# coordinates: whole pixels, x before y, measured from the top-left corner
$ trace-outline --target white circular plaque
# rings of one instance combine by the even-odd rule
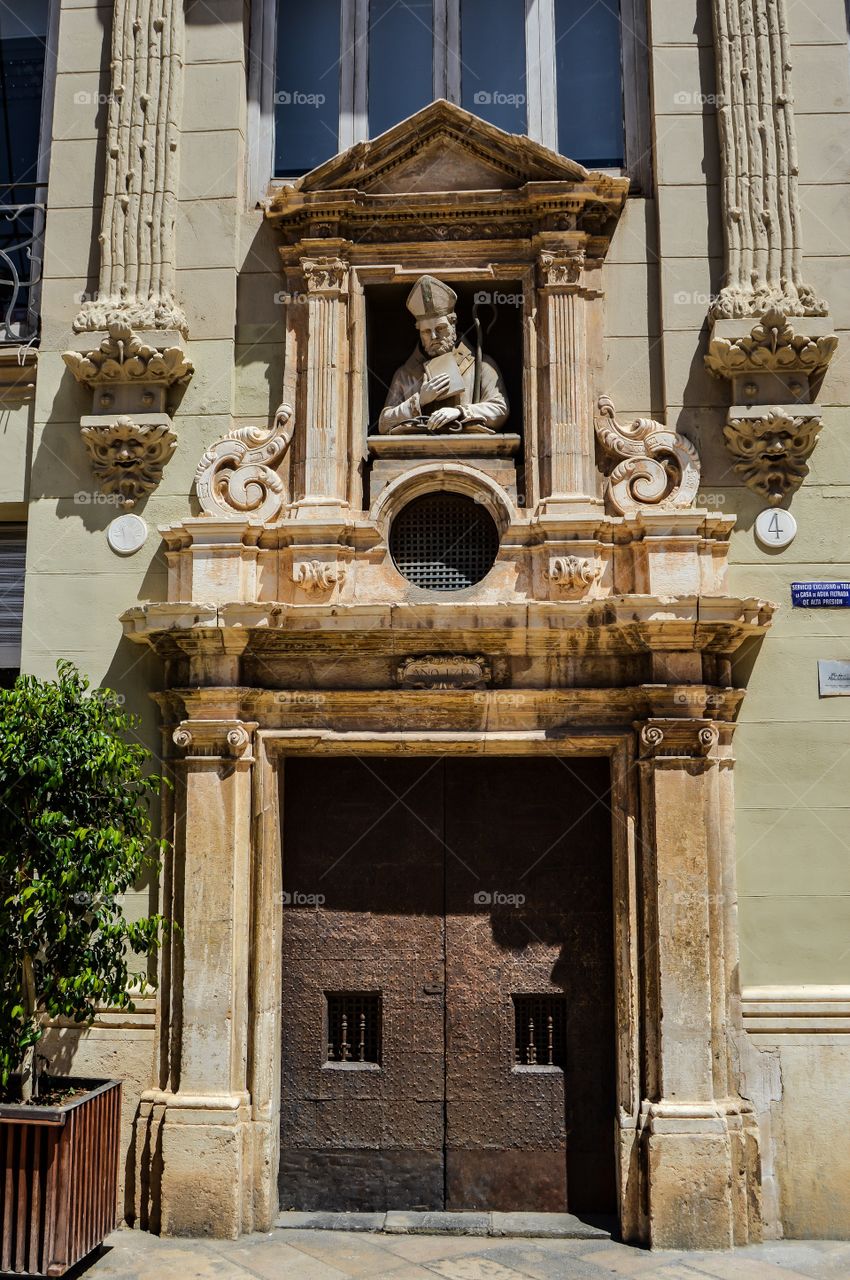
[[[797,523],[793,515],[788,511],[776,508],[770,508],[760,512],[755,521],[755,531],[757,539],[764,547],[781,550],[789,546],[796,536],[797,530]]]
[[[106,532],[108,544],[113,551],[119,554],[128,555],[135,553],[142,547],[146,539],[148,531],[146,523],[140,516],[133,514],[125,514],[115,518],[109,525]]]

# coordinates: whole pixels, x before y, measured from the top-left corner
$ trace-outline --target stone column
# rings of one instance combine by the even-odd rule
[[[115,0],[112,41],[112,73],[106,144],[106,169],[100,239],[101,259],[98,297],[84,305],[73,326],[78,332],[105,329],[108,317],[117,311],[126,324],[138,330],[162,329],[186,332],[186,318],[174,299],[178,148],[183,82],[184,34],[184,0]]]
[[[647,1100],[643,1104],[648,1186],[649,1238],[653,1248],[727,1248],[747,1235],[747,1224],[741,1222],[740,1201],[758,1195],[757,1166],[742,1169],[737,1159],[739,1144],[729,1133],[739,1125],[741,1104],[726,1075],[728,990],[724,959],[724,932],[719,864],[724,852],[720,821],[730,815],[718,803],[719,728],[707,720],[650,720],[639,726],[645,919],[646,1059]]]
[[[542,508],[546,515],[573,514],[582,507],[598,509],[597,477],[594,456],[593,380],[591,376],[587,324],[589,299],[581,284],[584,261],[582,255],[560,256],[547,252],[538,256],[538,297],[543,345],[543,382],[541,390],[540,442]]]
[[[192,1234],[233,1238],[251,1227],[250,1097],[247,1093],[252,741],[256,726],[238,720],[184,720],[173,733],[174,743],[185,755],[178,761],[174,861],[174,905],[180,931],[176,936],[171,998],[173,1023],[169,1087],[151,1099],[163,1107],[161,1185],[161,1231],[170,1235]]]
[[[302,429],[296,432],[293,455],[293,482],[296,517],[326,519],[330,510],[348,508],[349,415],[348,410],[348,331],[349,263],[342,255],[345,247],[343,242],[322,242],[323,247],[338,250],[335,254],[301,258],[301,266],[306,288],[307,321],[305,338],[306,352],[301,379]]]

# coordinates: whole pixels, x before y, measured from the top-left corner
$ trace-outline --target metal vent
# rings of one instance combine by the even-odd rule
[[[515,1020],[515,1064],[519,1066],[554,1066],[566,1069],[566,1002],[563,996],[515,996],[513,997]]]
[[[454,591],[469,587],[481,581],[492,567],[498,553],[499,535],[494,520],[483,505],[464,495],[442,491],[424,495],[411,501],[396,517],[390,532],[390,551],[397,569],[408,581],[421,588],[434,591]]]
[[[347,993],[327,993],[327,1061],[339,1063],[352,1062],[381,1063],[381,997],[379,993]]]

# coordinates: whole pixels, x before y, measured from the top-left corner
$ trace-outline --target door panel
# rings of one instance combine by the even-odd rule
[[[306,1209],[420,1208],[608,1211],[614,1207],[614,1019],[611,851],[607,761],[545,758],[292,758],[284,773],[284,969],[281,1204]],[[327,1062],[327,993],[381,993],[383,1046],[380,1064]],[[540,1024],[553,1009],[564,1025],[564,1057],[550,1067],[544,1026],[533,1031],[537,1063],[517,1062],[514,1001],[516,997],[548,997],[554,1004],[532,1006]],[[357,1028],[347,1035],[356,1058]]]
[[[609,787],[607,761],[542,758],[446,759],[447,972],[447,1027],[446,1142],[447,1208],[556,1211],[607,1208],[614,1203],[613,1117],[614,1095],[613,947],[610,831],[604,799]],[[553,996],[565,1014],[567,1052],[564,1070],[546,1063],[546,1027],[537,1027],[537,1065],[515,1063],[515,995]]]
[[[443,1206],[444,1076],[443,770],[438,759],[376,759],[346,757],[332,760],[292,758],[285,765],[283,867],[284,900],[281,1203],[284,1208],[360,1210]],[[355,1062],[328,1064],[325,1022],[326,993],[381,991],[382,1059],[379,1069]],[[349,1029],[356,1059],[357,1028]]]

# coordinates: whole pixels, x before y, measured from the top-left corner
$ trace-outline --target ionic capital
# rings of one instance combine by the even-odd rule
[[[655,718],[634,724],[638,734],[640,758],[647,761],[657,759],[690,759],[703,760],[712,755],[719,742],[720,734],[718,725],[707,719],[692,719]]]
[[[218,759],[250,763],[253,738],[258,723],[238,720],[197,720],[183,720],[172,733],[172,739],[175,745],[184,755],[186,759]]]

